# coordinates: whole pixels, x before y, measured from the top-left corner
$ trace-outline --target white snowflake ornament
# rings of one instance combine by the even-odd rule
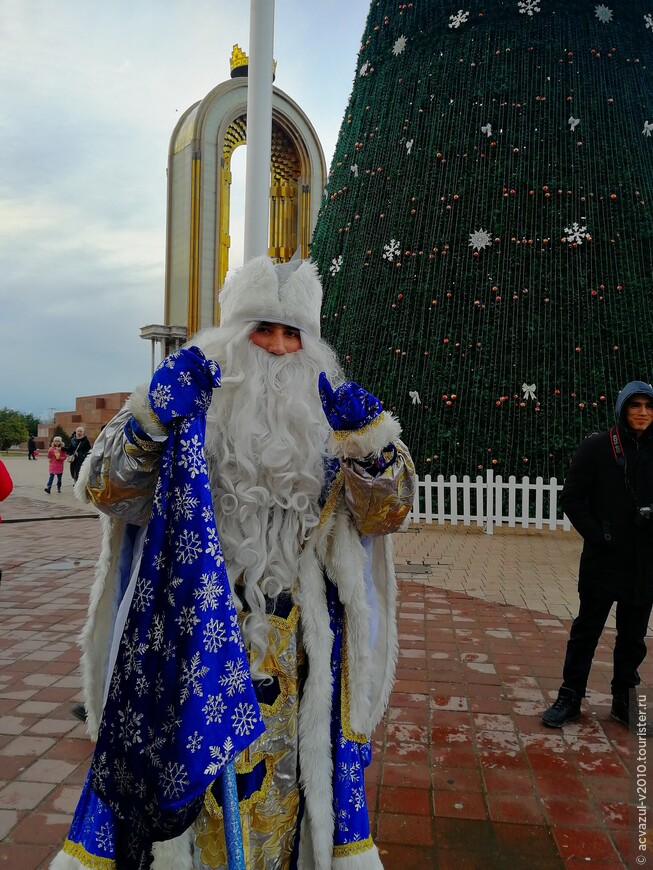
[[[565,227],[565,233],[567,233],[567,241],[578,245],[582,244],[583,240],[589,238],[589,234],[587,232],[587,225],[581,226],[577,222],[573,222],[572,227]]]
[[[223,747],[217,746],[210,746],[209,749],[211,756],[214,760],[207,767],[204,772],[207,775],[217,776],[228,762],[232,756],[234,747],[230,736],[224,742]]]
[[[331,275],[334,276],[339,272],[342,266],[343,259],[343,255],[341,253],[338,257],[333,259],[329,268]]]
[[[464,11],[459,8],[458,12],[449,16],[450,20],[449,24],[449,28],[458,28],[468,20],[469,16],[469,11]]]
[[[518,4],[519,12],[522,14],[526,14],[531,17],[536,13],[538,13],[541,11],[540,4],[540,0],[519,0]]]
[[[95,835],[98,847],[106,851],[110,851],[114,849],[113,830],[108,822],[101,826]]]
[[[234,709],[232,716],[232,722],[235,732],[240,736],[246,736],[254,729],[257,719],[255,708],[250,704],[242,702]]]
[[[161,408],[165,410],[172,399],[171,390],[170,386],[158,384],[150,393],[150,400],[154,408]]]
[[[221,723],[222,716],[228,708],[222,699],[222,694],[220,693],[216,695],[208,695],[206,704],[202,709],[205,715],[206,724],[210,724],[214,722]]]
[[[166,797],[174,799],[183,793],[189,783],[188,774],[185,767],[182,763],[169,761],[160,776],[160,782]]]
[[[401,245],[400,241],[391,238],[390,242],[384,245],[383,253],[382,257],[392,263],[399,254],[401,249]]]
[[[404,35],[401,35],[395,42],[393,46],[392,53],[397,56],[403,53],[406,47],[408,40]]]
[[[188,529],[183,529],[179,537],[175,543],[176,555],[177,559],[184,564],[191,564],[199,558],[202,548],[200,538],[196,533]]]
[[[600,4],[595,7],[595,17],[600,21],[605,24],[611,22],[612,20],[613,11],[604,4]]]
[[[490,246],[491,245],[492,237],[490,233],[483,229],[479,229],[470,234],[470,238],[469,245],[475,250],[480,250]]]
[[[217,619],[210,619],[206,625],[203,634],[203,642],[205,651],[214,653],[218,652],[227,641],[227,637],[224,623]]]

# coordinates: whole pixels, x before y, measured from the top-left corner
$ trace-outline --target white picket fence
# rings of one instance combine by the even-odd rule
[[[412,522],[441,523],[484,526],[487,534],[492,534],[494,527],[501,526],[570,531],[571,525],[565,514],[558,517],[558,495],[562,488],[555,477],[546,482],[541,476],[532,481],[526,476],[519,481],[512,475],[505,481],[488,468],[484,477],[480,475],[473,479],[466,475],[460,480],[455,476],[446,479],[440,474],[434,480],[429,474],[418,480],[411,515]]]

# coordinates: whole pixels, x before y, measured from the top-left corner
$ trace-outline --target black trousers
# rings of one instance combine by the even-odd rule
[[[609,595],[581,593],[579,613],[572,623],[563,670],[563,686],[572,690],[584,697],[595,650],[615,599]],[[613,674],[611,689],[613,695],[623,694],[640,683],[640,677],[637,669],[644,659],[647,651],[645,638],[653,604],[635,605],[617,601],[616,614],[616,626],[617,634],[613,654]]]

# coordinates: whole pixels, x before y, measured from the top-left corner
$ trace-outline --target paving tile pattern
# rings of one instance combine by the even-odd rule
[[[579,542],[574,534],[498,529],[492,537],[477,529],[420,526],[395,537],[395,559],[400,579],[399,626],[400,652],[396,682],[386,717],[375,733],[373,760],[366,777],[373,832],[388,870],[468,870],[549,870],[587,866],[605,869],[636,866],[632,786],[636,738],[609,717],[612,629],[608,628],[598,648],[583,717],[560,731],[543,728],[538,716],[556,694],[574,599]],[[100,534],[97,519],[65,493],[55,508],[36,494],[34,485],[18,489],[3,505],[4,522],[0,528],[0,773],[0,866],[30,870],[47,867],[66,833],[93,748],[70,709],[79,697],[77,638],[84,619]],[[653,661],[642,667],[643,685],[653,685]]]

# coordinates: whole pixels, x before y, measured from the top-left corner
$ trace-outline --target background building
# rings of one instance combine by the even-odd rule
[[[116,414],[122,407],[129,396],[130,392],[117,392],[106,394],[82,397],[77,397],[75,401],[75,410],[54,413],[54,422],[39,425],[37,440],[40,448],[49,446],[56,429],[60,426],[70,437],[78,426],[83,426],[92,444],[102,429]]]
[[[218,293],[229,269],[231,201],[231,160],[235,149],[247,142],[247,85],[248,57],[235,45],[231,60],[232,78],[214,88],[204,99],[194,104],[183,113],[171,137],[168,166],[166,282],[163,328],[149,325],[141,336],[161,345],[163,356],[176,346],[178,335],[170,339],[170,328],[191,336],[199,329],[219,323]],[[279,261],[287,261],[298,248],[306,258],[326,178],[326,164],[320,142],[310,121],[291,97],[274,86],[272,101],[272,129],[270,174],[269,255]]]

